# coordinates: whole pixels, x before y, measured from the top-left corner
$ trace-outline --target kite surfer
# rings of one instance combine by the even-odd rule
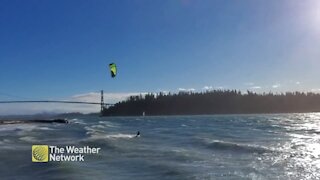
[[[135,137],[140,137],[140,131],[138,131]]]

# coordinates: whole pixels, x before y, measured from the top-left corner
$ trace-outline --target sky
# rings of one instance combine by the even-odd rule
[[[239,1],[227,0],[106,0],[27,0],[0,0],[0,100],[40,100],[44,99],[61,100],[76,100],[99,101],[99,91],[104,89],[107,102],[116,102],[124,99],[130,95],[148,92],[156,92],[201,91],[213,89],[236,89],[244,91],[249,90],[259,92],[309,91],[320,92],[320,18],[320,1],[316,0],[243,0]],[[81,107],[69,105],[27,105],[20,104],[15,106],[9,105],[0,105],[0,115],[16,113],[17,109],[22,113],[73,111],[78,109],[83,112],[94,111],[98,107]],[[107,67],[110,62],[117,63],[118,73],[117,78],[111,78]]]

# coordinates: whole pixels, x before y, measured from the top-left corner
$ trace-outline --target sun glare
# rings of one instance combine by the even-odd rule
[[[320,30],[320,1],[318,0],[314,0],[314,2],[313,0],[311,4],[310,2],[310,7],[308,8],[311,8],[307,11],[310,11],[306,14],[309,14],[309,19],[311,20],[310,24],[312,28],[313,29],[317,31],[319,34]]]

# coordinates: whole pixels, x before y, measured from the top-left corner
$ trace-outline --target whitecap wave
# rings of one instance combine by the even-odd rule
[[[261,154],[275,151],[275,149],[257,145],[240,143],[231,142],[219,140],[214,140],[210,142],[204,142],[204,144],[207,148],[211,149],[220,150],[226,150],[238,152],[256,153]]]
[[[117,134],[92,134],[90,138],[93,139],[129,139],[134,138],[137,136],[133,134],[123,134],[119,133]]]
[[[107,128],[108,127],[114,128],[119,127],[119,124],[114,123],[107,121],[99,121],[100,124],[104,124]]]
[[[27,142],[38,142],[38,140],[34,137],[29,136],[25,136],[25,137],[18,138],[21,140]]]
[[[69,122],[76,124],[84,125],[88,124],[86,123],[82,120],[75,118],[76,119],[71,119]]]

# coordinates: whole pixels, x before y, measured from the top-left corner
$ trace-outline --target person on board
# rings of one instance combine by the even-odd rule
[[[135,137],[140,137],[140,131],[138,131]]]

